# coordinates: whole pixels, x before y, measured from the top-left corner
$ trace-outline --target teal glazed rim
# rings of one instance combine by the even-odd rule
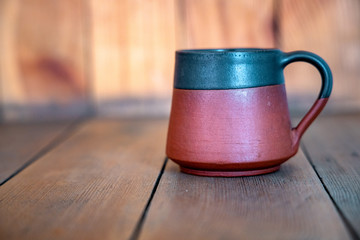
[[[181,89],[207,90],[218,89],[235,89],[248,88],[284,84],[283,69],[291,63],[301,61],[309,63],[316,67],[321,74],[322,84],[318,98],[328,98],[331,94],[333,82],[331,70],[326,62],[320,57],[313,53],[305,51],[297,51],[285,53],[278,49],[270,48],[225,48],[223,49],[200,49],[180,50],[176,51],[176,57],[174,83],[174,88]]]
[[[275,85],[280,84],[284,84],[284,80],[281,62],[283,52],[278,49],[244,48],[226,48],[224,49],[198,49],[180,50],[176,51],[176,58],[174,82],[174,88],[181,89],[207,90],[218,89],[236,89]]]

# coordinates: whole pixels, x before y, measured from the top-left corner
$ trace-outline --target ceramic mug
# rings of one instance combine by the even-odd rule
[[[166,152],[168,158],[180,165],[181,172],[206,176],[248,176],[268,173],[278,170],[281,164],[297,153],[301,136],[322,110],[328,101],[332,88],[332,75],[329,67],[323,59],[313,53],[302,51],[284,53],[277,49],[200,49],[196,50],[181,50],[176,52],[176,58],[173,94],[167,141]],[[289,63],[300,61],[307,62],[315,66],[321,74],[322,84],[319,96],[309,111],[296,127],[292,129],[289,113],[284,83],[283,70]]]

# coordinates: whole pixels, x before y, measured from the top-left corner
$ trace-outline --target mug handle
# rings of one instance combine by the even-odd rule
[[[322,58],[315,54],[309,52],[303,51],[293,51],[295,52],[284,53],[284,54],[281,60],[281,66],[283,69],[289,64],[294,62],[303,61],[311,64],[317,68],[321,75],[322,84],[321,89],[319,95],[317,99],[310,109],[295,128],[292,128],[293,142],[293,147],[298,148],[300,140],[305,131],[320,113],[325,106],[330,96],[332,89],[333,82],[332,78],[332,74],[330,69],[328,65]]]

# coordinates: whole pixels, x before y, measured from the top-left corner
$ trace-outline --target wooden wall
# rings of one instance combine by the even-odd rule
[[[360,1],[356,0],[158,0],[65,0],[59,1],[37,0],[1,0],[0,8],[0,118],[6,121],[29,119],[72,117],[96,112],[107,115],[155,115],[168,113],[171,94],[175,49],[193,48],[256,47],[272,48],[276,47],[285,51],[302,50],[312,51],[323,57],[329,64],[334,74],[334,90],[328,111],[359,110],[360,104]],[[296,109],[306,109],[316,97],[320,87],[319,74],[310,66],[304,63],[295,63],[286,68],[285,72],[290,106]]]

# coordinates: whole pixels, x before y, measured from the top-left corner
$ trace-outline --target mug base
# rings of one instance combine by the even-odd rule
[[[262,169],[233,171],[215,171],[203,170],[188,168],[180,166],[180,168],[181,172],[189,174],[201,176],[216,177],[234,177],[251,176],[260,175],[269,173],[277,171],[280,169],[280,165],[279,165],[271,167]]]

